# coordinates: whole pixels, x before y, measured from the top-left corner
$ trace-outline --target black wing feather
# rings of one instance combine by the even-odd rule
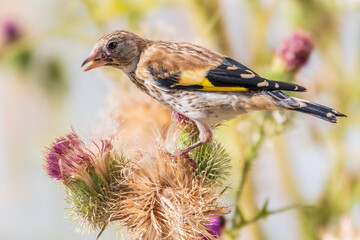
[[[224,58],[222,64],[216,68],[209,71],[206,77],[214,86],[225,87],[229,87],[236,86],[248,88],[250,90],[275,90],[298,91],[306,91],[306,88],[296,84],[286,82],[276,81],[270,80],[263,78],[245,66],[234,60],[230,58]],[[242,77],[247,76],[249,77]]]
[[[306,91],[305,87],[295,84],[286,82],[274,81],[263,78],[242,64],[230,58],[226,57],[223,60],[221,65],[207,72],[205,78],[215,87],[217,87],[216,91],[222,91],[221,87],[241,87],[242,89],[246,88],[248,90],[263,90],[272,91],[276,90],[295,91]],[[174,72],[170,72],[169,70],[162,66],[155,68],[152,64],[148,64],[148,70],[153,77],[155,81],[156,86],[165,90],[173,89],[194,90],[204,91],[201,83],[192,85],[185,85],[180,82],[182,75],[182,71]]]

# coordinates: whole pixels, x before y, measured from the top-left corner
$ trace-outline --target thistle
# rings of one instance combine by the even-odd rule
[[[209,220],[210,223],[206,226],[209,228],[208,232],[214,236],[214,237],[219,238],[221,237],[226,223],[225,220],[226,219],[222,216],[218,216],[220,217],[211,217]],[[203,237],[206,240],[208,239],[204,237]]]
[[[118,198],[123,199],[118,202],[118,209],[120,209],[116,216],[121,219],[121,225],[125,225],[129,230],[132,239],[198,239],[204,236],[208,239],[214,239],[214,236],[208,232],[209,216],[220,216],[228,213],[229,209],[224,205],[217,203],[220,195],[213,192],[204,175],[194,176],[192,167],[187,160],[175,157],[160,148],[157,154],[151,155],[147,154],[137,162],[140,163],[132,168],[124,184],[129,191],[120,193]]]
[[[193,150],[189,153],[189,157],[197,163],[196,169],[196,173],[205,176],[206,180],[210,182],[216,186],[222,186],[226,179],[229,174],[230,167],[230,163],[231,159],[220,142],[216,139],[214,139]],[[181,148],[188,146],[198,141],[198,134],[196,128],[187,120],[182,120],[179,129],[176,147]]]
[[[200,167],[195,173],[187,160],[173,155],[168,152],[161,147],[156,146],[157,154],[141,151],[137,154],[142,157],[132,159],[132,166],[126,162],[124,156],[113,148],[112,140],[105,140],[86,142],[82,141],[74,131],[64,137],[57,139],[47,151],[46,156],[45,168],[49,176],[64,184],[67,192],[67,202],[70,206],[70,214],[82,229],[103,229],[110,222],[119,221],[120,225],[129,228],[132,238],[153,239],[163,238],[174,239],[195,239],[203,236],[211,240],[215,236],[209,231],[210,217],[221,216],[229,212],[228,207],[217,202],[220,196],[212,191],[215,179],[220,179],[219,172],[212,169]],[[198,153],[195,158],[200,163],[212,153],[206,150]]]
[[[45,167],[48,175],[58,181],[65,182],[71,181],[71,179],[78,178],[82,178],[77,174],[80,172],[85,171],[86,168],[90,166],[93,157],[91,152],[80,139],[78,135],[73,131],[65,136],[58,139],[53,143],[51,147],[47,149],[45,159],[46,157]]]
[[[309,58],[313,48],[313,43],[311,38],[309,34],[302,30],[297,30],[288,37],[284,39],[281,45],[276,51],[276,55],[274,64],[276,69],[277,67],[281,71],[289,72],[291,73],[295,73],[301,69],[307,62]]]
[[[74,131],[64,137],[57,139],[47,151],[45,159],[45,168],[49,176],[64,184],[67,194],[66,200],[70,207],[70,215],[74,221],[76,221],[81,229],[100,229],[109,222],[115,220],[113,216],[115,209],[115,204],[118,200],[117,196],[118,192],[123,190],[121,183],[124,177],[122,170],[126,164],[123,156],[113,149],[112,140],[102,140],[98,143],[94,142],[84,143]]]
[[[19,39],[21,37],[21,33],[19,29],[19,26],[14,22],[9,20],[5,22],[4,21],[2,28],[2,33],[5,43],[8,44],[12,43]]]

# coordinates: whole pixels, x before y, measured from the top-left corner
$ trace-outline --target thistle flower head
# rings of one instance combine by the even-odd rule
[[[286,72],[295,72],[299,70],[303,66],[307,63],[313,48],[313,43],[309,34],[301,30],[297,30],[288,37],[284,39],[281,45],[276,51],[276,61],[280,63],[284,67]]]
[[[211,223],[206,226],[210,229],[207,231],[215,237],[218,238],[220,238],[224,229],[225,225],[225,219],[223,216],[219,216],[217,217],[211,217],[209,220],[210,222]],[[203,238],[207,240],[207,238],[203,237]]]
[[[228,213],[228,208],[216,202],[220,196],[218,194],[214,194],[203,176],[195,176],[189,163],[183,159],[175,158],[167,152],[160,150],[158,154],[147,159],[140,160],[141,165],[134,167],[124,183],[129,191],[121,193],[122,202],[119,200],[120,210],[117,215],[122,219],[122,223],[128,228],[131,234],[131,239],[198,239],[204,236],[210,239],[214,239],[213,235],[208,232],[207,224],[210,216],[219,216]]]
[[[93,155],[86,147],[84,143],[80,139],[78,135],[73,131],[65,136],[58,139],[53,143],[51,147],[47,149],[47,153],[45,155],[45,167],[48,175],[53,178],[59,181],[68,181],[78,171],[82,168],[86,168],[91,163]]]
[[[67,201],[70,206],[70,215],[73,221],[77,222],[81,230],[98,229],[111,221],[114,211],[115,202],[119,200],[117,194],[123,190],[121,183],[123,176],[122,170],[126,164],[123,155],[113,148],[112,140],[103,139],[98,142],[93,141],[83,142],[74,131],[64,137],[57,139],[47,151],[45,159],[45,167],[49,176],[61,182],[65,185],[67,194]]]
[[[18,27],[16,23],[12,21],[9,20],[3,23],[2,35],[4,36],[5,43],[10,43],[16,41],[20,36],[20,32]]]

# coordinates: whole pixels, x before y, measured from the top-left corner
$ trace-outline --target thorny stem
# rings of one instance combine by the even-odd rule
[[[254,217],[241,223],[239,228],[241,228],[249,224],[256,222],[261,219],[265,218],[270,215],[279,213],[294,209],[300,208],[304,208],[304,206],[298,205],[289,205],[291,206],[284,207],[276,210],[272,210],[270,211],[264,208],[257,213]],[[266,207],[268,202],[267,201],[264,205],[264,207]]]
[[[117,217],[119,218],[112,218],[108,220],[105,222],[104,223],[104,224],[96,238],[96,240],[98,240],[105,230],[107,226],[108,226],[110,222],[115,222],[121,220],[121,218]]]
[[[98,235],[97,236],[96,240],[98,240],[106,228],[109,222],[105,222],[103,227],[101,229]]]

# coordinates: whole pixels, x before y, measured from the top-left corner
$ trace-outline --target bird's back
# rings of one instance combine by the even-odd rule
[[[223,56],[215,52],[200,46],[190,43],[186,42],[174,41],[149,41],[148,45],[143,51],[140,58],[137,69],[147,68],[148,65],[152,65],[159,73],[163,69],[170,73],[174,73],[184,71],[198,70],[202,70],[209,69],[221,63]]]

